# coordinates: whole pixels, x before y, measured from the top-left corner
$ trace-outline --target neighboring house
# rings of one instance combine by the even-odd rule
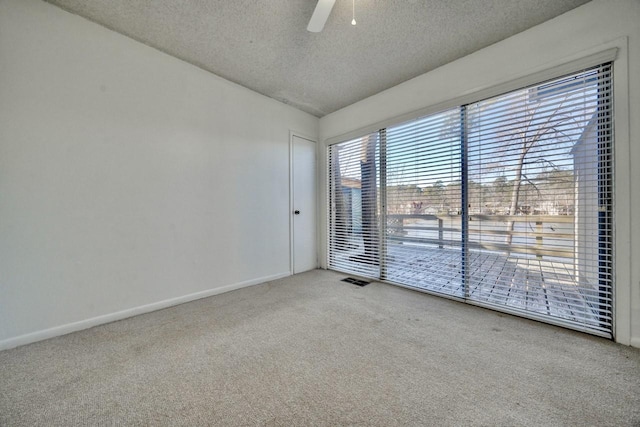
[[[598,167],[598,136],[597,117],[595,113],[572,149],[575,190],[575,248],[575,273],[579,282],[592,284],[596,291],[598,284],[598,266],[586,260],[594,259],[594,254],[598,252],[599,208],[599,179],[597,175]]]
[[[344,197],[347,229],[353,234],[360,235],[362,232],[362,210],[361,187],[361,181],[353,178],[341,177],[342,193]]]

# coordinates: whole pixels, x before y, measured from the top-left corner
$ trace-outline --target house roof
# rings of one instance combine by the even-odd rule
[[[576,141],[574,145],[570,150],[570,154],[575,155],[580,147],[584,146],[584,141],[587,139],[592,138],[596,135],[594,132],[596,129],[598,122],[598,114],[596,110],[593,114],[589,121],[583,130],[580,136]]]
[[[361,180],[352,178],[345,177],[341,177],[341,178],[340,182],[342,187],[357,189],[361,189]]]

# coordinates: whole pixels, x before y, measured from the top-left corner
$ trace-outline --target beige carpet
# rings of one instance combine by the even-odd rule
[[[606,340],[379,283],[362,288],[339,281],[344,275],[323,271],[311,272],[178,306],[0,353],[0,426],[145,425],[365,425],[606,426],[640,425],[640,352]]]

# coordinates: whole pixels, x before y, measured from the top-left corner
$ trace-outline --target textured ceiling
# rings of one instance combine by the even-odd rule
[[[222,77],[320,117],[532,27],[587,2],[589,0],[355,0],[357,26],[351,26],[352,0],[337,0],[322,33],[307,33],[306,27],[315,7],[315,0],[50,0],[53,4],[191,63]]]

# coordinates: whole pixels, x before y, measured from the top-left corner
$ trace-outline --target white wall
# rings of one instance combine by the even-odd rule
[[[637,186],[640,181],[640,167],[631,168],[629,164],[640,164],[640,46],[640,2],[636,0],[596,0],[563,15],[480,51],[324,117],[320,121],[321,141],[328,142],[378,129],[381,124],[392,122],[398,117],[410,115],[417,110],[426,110],[445,105],[456,98],[463,98],[482,91],[486,93],[491,88],[599,51],[611,47],[619,47],[618,59],[615,63],[615,110],[616,262],[616,338],[619,342],[640,347],[640,240],[640,228],[637,222],[632,225],[632,218],[637,221],[640,210],[640,193]],[[326,237],[319,253],[326,253]],[[326,227],[326,218],[321,222]]]
[[[289,274],[289,130],[317,136],[319,119],[257,94],[39,0],[0,0],[0,348],[10,347],[201,296]]]

